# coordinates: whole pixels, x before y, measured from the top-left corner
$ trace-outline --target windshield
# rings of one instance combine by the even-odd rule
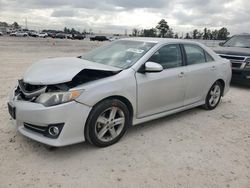
[[[143,42],[139,41],[119,40],[121,41],[116,41],[104,46],[98,48],[88,53],[85,54],[80,58],[90,61],[98,63],[112,66],[117,67],[123,69],[125,69],[131,66],[150,50],[155,44],[156,43]]]
[[[243,35],[241,36],[234,36],[227,41],[225,42],[223,46],[228,47],[235,47],[250,48],[250,35],[243,36]]]

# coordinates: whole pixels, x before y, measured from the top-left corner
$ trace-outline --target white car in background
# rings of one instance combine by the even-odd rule
[[[23,37],[27,37],[28,35],[28,33],[23,31],[18,31],[11,33],[10,36]]]
[[[48,37],[48,34],[44,32],[40,32],[42,33],[38,33],[38,37],[44,38]]]
[[[18,82],[18,86],[11,93],[8,105],[10,115],[15,119],[20,133],[32,139],[50,146],[63,146],[86,141],[100,147],[108,146],[115,143],[123,136],[127,129],[131,126],[199,106],[209,110],[216,108],[222,98],[228,91],[231,78],[231,67],[229,61],[220,57],[208,48],[201,44],[187,40],[152,38],[131,38],[118,40],[96,49],[80,57],[54,58],[46,59],[32,65]]]

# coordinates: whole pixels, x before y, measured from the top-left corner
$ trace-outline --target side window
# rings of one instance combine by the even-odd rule
[[[206,60],[207,62],[211,62],[214,61],[213,57],[210,55],[205,51]]]
[[[184,48],[186,53],[187,59],[187,64],[189,65],[198,64],[206,62],[206,59],[204,51],[202,48],[196,45],[186,44],[184,44]]]
[[[158,63],[162,65],[164,69],[169,68],[173,68],[182,66],[182,56],[180,48],[181,47],[177,44],[170,44],[172,45],[167,45],[161,48],[152,56],[151,57],[148,61],[150,61]]]

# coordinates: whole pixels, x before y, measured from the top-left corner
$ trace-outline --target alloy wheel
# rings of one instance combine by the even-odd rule
[[[118,107],[110,107],[101,113],[97,119],[95,125],[95,133],[97,138],[103,142],[108,142],[113,140],[118,137],[121,133],[125,124],[125,116],[123,111]]]
[[[216,106],[220,99],[221,94],[221,90],[220,86],[216,84],[211,90],[210,92],[209,105],[213,107]]]

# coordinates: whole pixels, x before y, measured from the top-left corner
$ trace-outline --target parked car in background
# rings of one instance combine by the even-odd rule
[[[38,37],[44,38],[48,37],[48,34],[44,32],[40,32],[42,33],[38,33]]]
[[[0,36],[3,36],[3,34],[4,33],[0,32]]]
[[[93,41],[109,41],[109,38],[105,36],[93,36],[95,37],[90,37],[90,40]]]
[[[36,31],[32,30],[31,29],[28,33],[29,36],[34,37],[38,37],[38,33]]]
[[[54,33],[50,32],[52,33],[48,33],[48,37],[55,38],[56,37],[56,33]]]
[[[117,142],[131,125],[134,125],[202,105],[205,109],[212,110],[219,104],[221,97],[228,92],[231,78],[231,69],[229,61],[221,58],[210,49],[201,44],[195,42],[184,40],[156,38],[130,38],[115,41],[78,57],[58,58],[49,58],[33,64],[18,82],[18,86],[11,92],[8,105],[9,112],[17,124],[20,133],[32,139],[50,146],[63,146],[75,143],[86,141],[100,147],[108,146]]]
[[[55,36],[55,38],[64,39],[68,38],[67,37],[67,34],[63,33],[57,33]]]
[[[109,41],[113,41],[118,40],[121,38],[116,36],[115,36],[113,37],[108,37]]]
[[[18,31],[11,33],[10,36],[23,37],[27,37],[28,35],[28,33],[23,31]]]
[[[244,85],[246,85],[250,86],[250,34],[243,34],[241,35],[235,35],[225,42],[221,43],[220,42],[220,47],[214,48],[214,51],[220,55],[223,58],[229,59],[232,65],[232,82]]]
[[[82,40],[86,37],[84,35],[78,34],[72,34],[72,39],[78,40]]]

